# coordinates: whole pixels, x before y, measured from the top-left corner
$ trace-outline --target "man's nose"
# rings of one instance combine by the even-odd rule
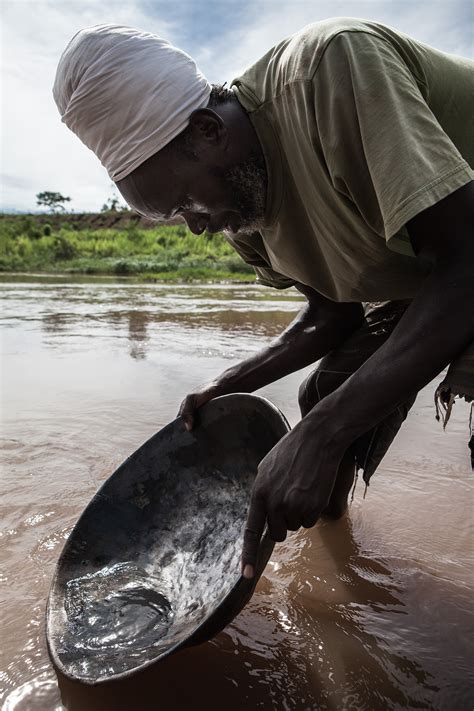
[[[182,214],[191,232],[197,235],[202,234],[206,228],[209,220],[209,215],[204,213],[200,213],[185,211]]]

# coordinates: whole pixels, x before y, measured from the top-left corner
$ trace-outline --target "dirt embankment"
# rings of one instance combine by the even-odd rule
[[[46,213],[38,213],[0,214],[0,221],[7,219],[10,220],[22,220],[29,218],[39,225],[49,224],[53,230],[59,229],[63,226],[67,225],[76,230],[89,229],[89,230],[104,229],[119,229],[129,227],[131,223],[142,229],[151,229],[161,225],[175,225],[183,222],[182,218],[176,218],[166,222],[160,221],[151,221],[146,219],[131,211],[107,211],[109,212],[89,213],[58,213],[54,214]]]

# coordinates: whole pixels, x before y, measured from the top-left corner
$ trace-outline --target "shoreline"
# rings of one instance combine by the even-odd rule
[[[212,278],[208,276],[181,279],[174,277],[167,278],[150,274],[119,275],[105,272],[96,272],[92,273],[80,272],[64,272],[42,271],[34,270],[32,271],[22,270],[20,271],[0,271],[0,282],[5,281],[19,281],[22,277],[26,280],[43,280],[51,279],[57,281],[63,280],[68,282],[83,281],[99,281],[133,283],[142,284],[221,284],[244,285],[251,285],[256,283],[255,279],[249,279],[247,274],[238,275],[246,278],[235,278],[235,275],[227,277]]]
[[[160,283],[253,283],[255,276],[254,269],[243,261],[223,233],[205,233],[198,235],[192,234],[184,223],[160,225],[142,224],[138,218],[130,214],[115,214],[102,213],[86,215],[49,215],[50,221],[46,222],[47,216],[0,216],[0,273],[11,274],[59,275],[63,277],[90,276],[133,279],[139,282]]]

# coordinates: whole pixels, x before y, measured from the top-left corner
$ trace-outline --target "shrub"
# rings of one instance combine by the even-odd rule
[[[55,238],[53,244],[53,251],[55,259],[60,260],[69,260],[77,255],[77,250],[74,244],[73,245],[66,236],[62,234],[58,234]]]
[[[142,229],[141,231],[134,220],[128,220],[125,227],[125,231],[128,239],[132,242],[137,242],[141,241],[142,235]]]
[[[133,271],[132,266],[125,260],[120,260],[116,262],[116,263],[113,270],[116,275],[128,275],[132,273]]]

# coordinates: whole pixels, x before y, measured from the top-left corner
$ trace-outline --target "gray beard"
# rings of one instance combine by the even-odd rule
[[[265,162],[262,156],[252,156],[247,160],[229,169],[225,169],[222,173],[222,178],[232,191],[237,207],[242,218],[240,232],[252,232],[261,228],[264,224],[267,189],[267,176]]]

